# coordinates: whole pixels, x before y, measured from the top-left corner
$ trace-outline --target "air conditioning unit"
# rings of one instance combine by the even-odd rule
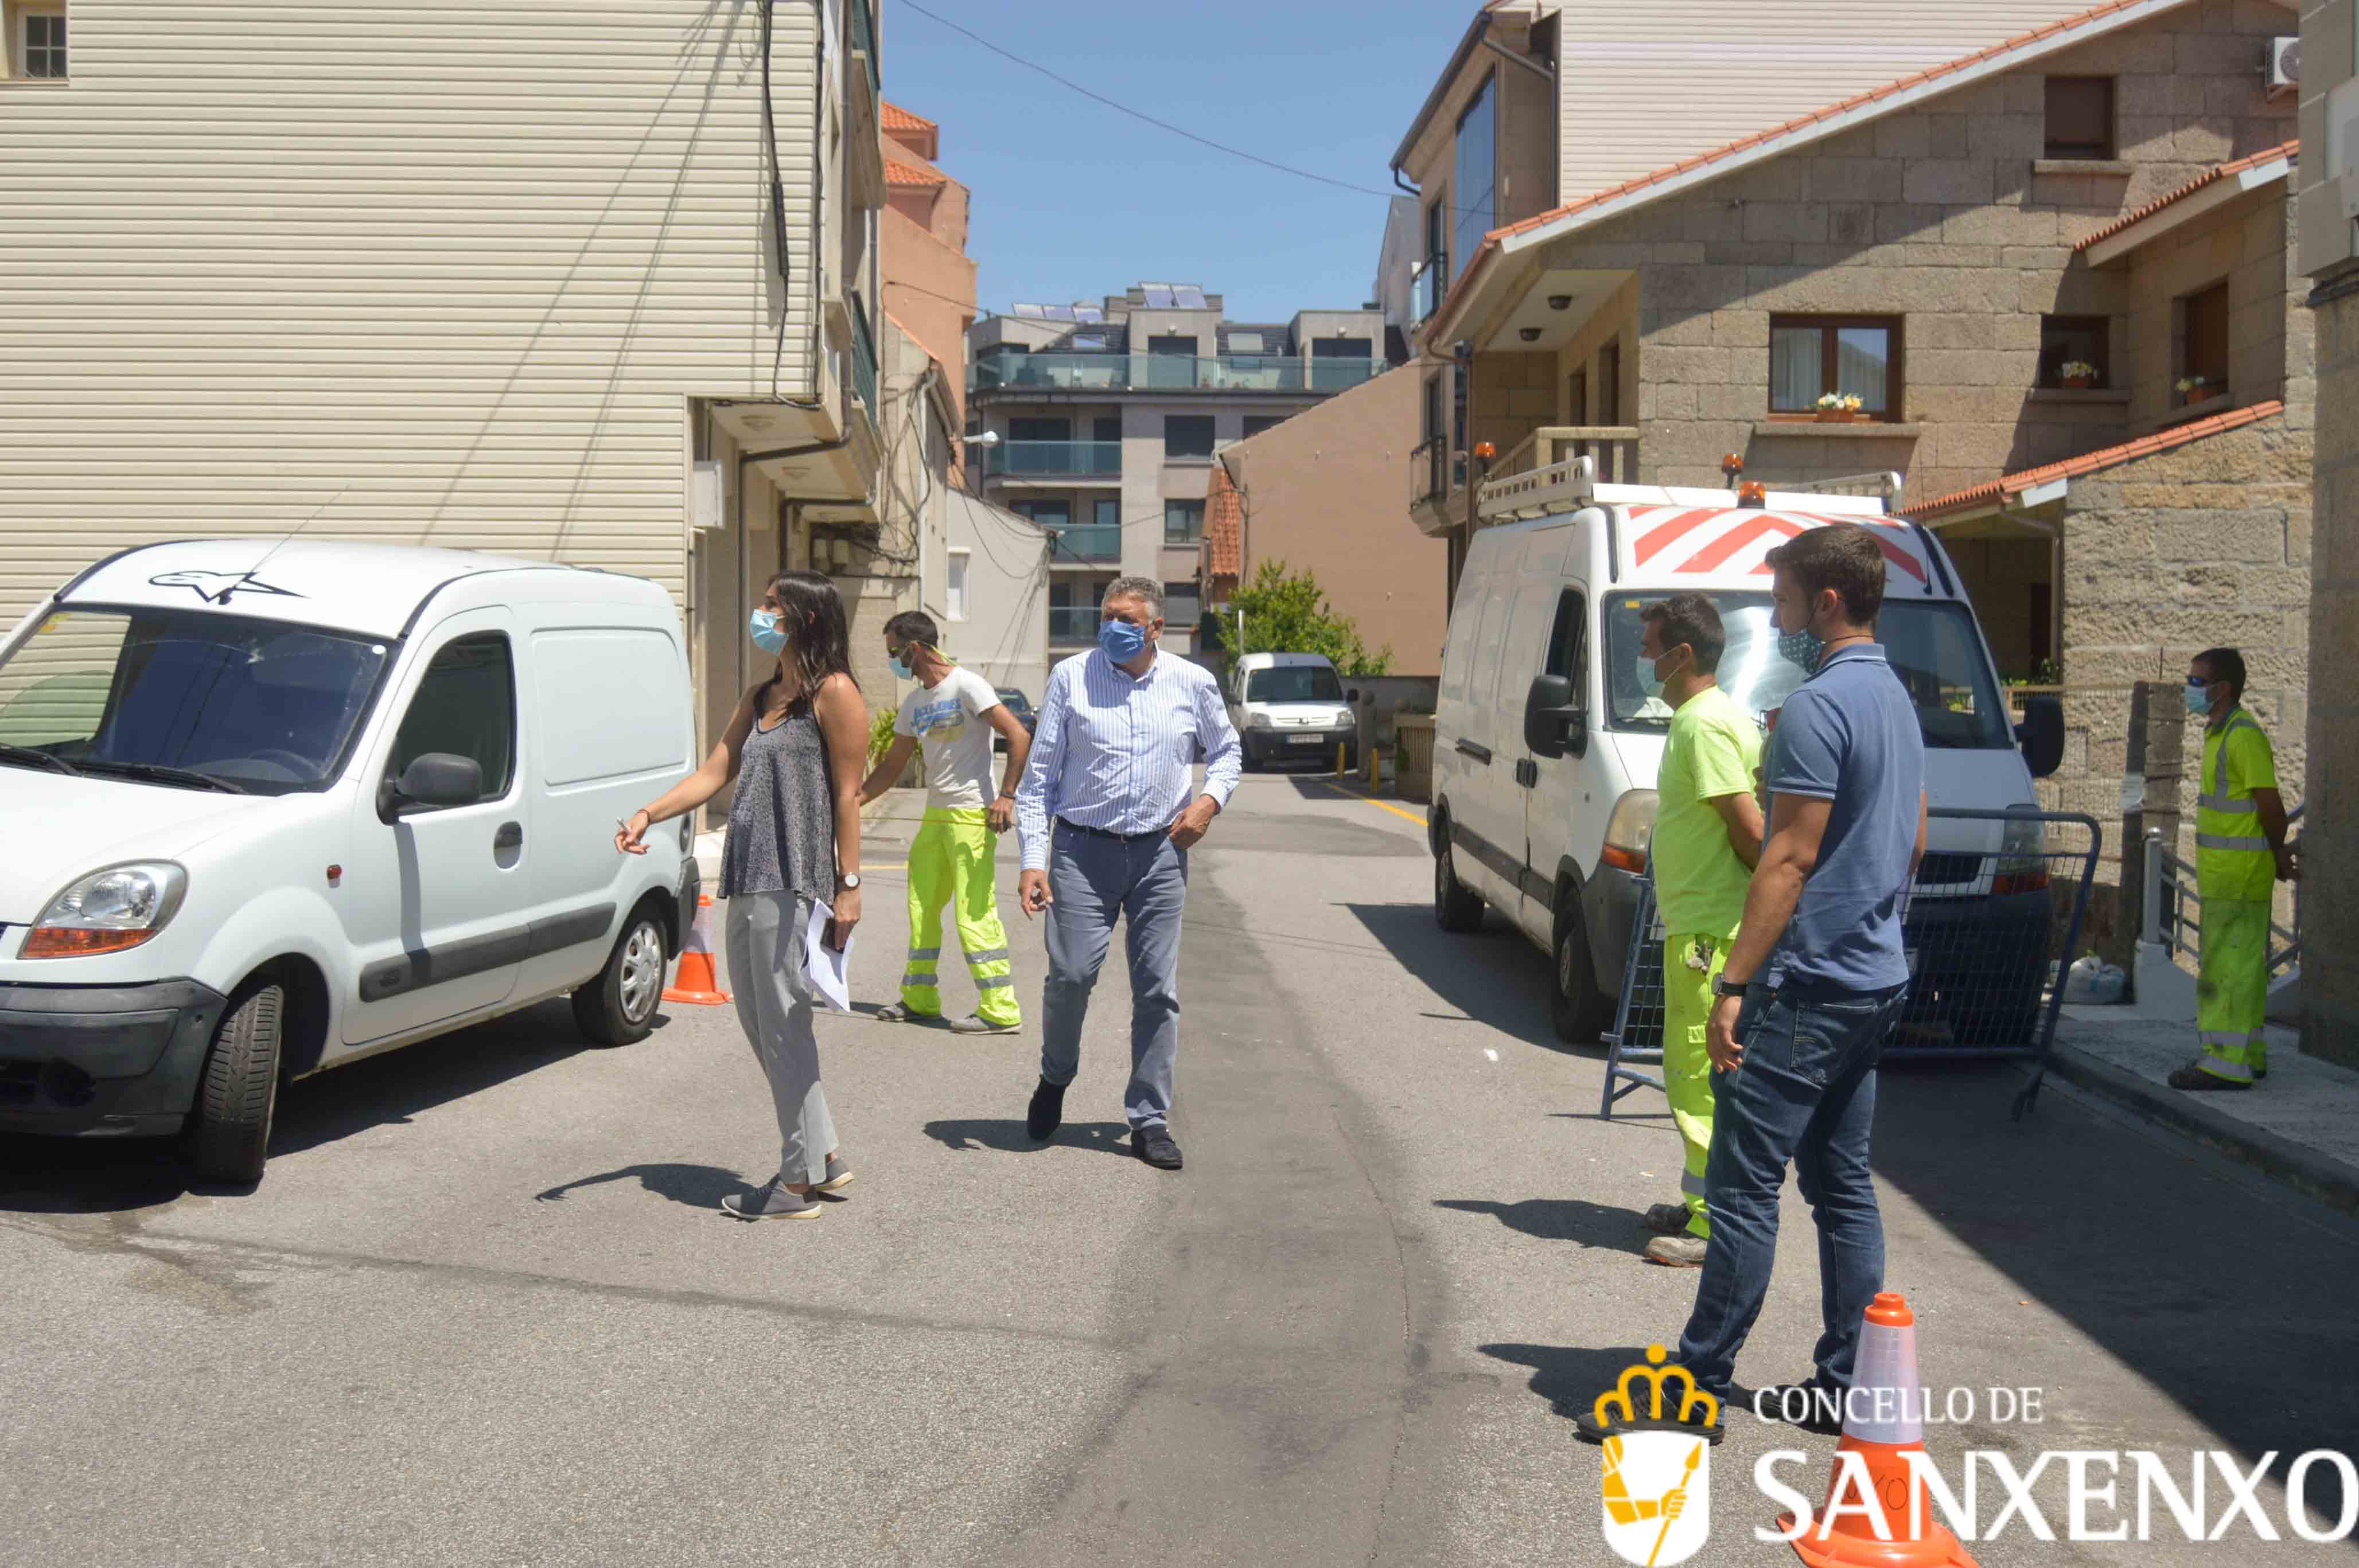
[[[2267,89],[2273,93],[2290,92],[2299,89],[2300,40],[2299,37],[2276,37],[2268,40],[2267,59]]]

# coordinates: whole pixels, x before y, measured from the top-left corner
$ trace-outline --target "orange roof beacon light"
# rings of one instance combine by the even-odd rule
[[[1739,507],[1758,508],[1766,506],[1766,486],[1759,481],[1745,481],[1737,486],[1737,499]]]
[[[1739,454],[1728,453],[1721,460],[1721,470],[1724,478],[1733,483],[1744,470],[1744,460]]]
[[[1483,441],[1476,444],[1473,449],[1473,456],[1486,461],[1495,459],[1496,454],[1495,445],[1489,441]]]

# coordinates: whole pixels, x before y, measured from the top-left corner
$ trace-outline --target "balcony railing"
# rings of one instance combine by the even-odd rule
[[[881,92],[881,72],[876,46],[872,0],[849,0],[850,48],[853,53],[864,56],[871,92]]]
[[[1058,390],[1144,390],[1186,392],[1265,392],[1328,395],[1362,384],[1388,368],[1384,360],[1284,358],[1269,356],[1224,356],[1210,358],[1145,354],[1086,353],[1038,353],[980,358],[970,367],[969,390],[1004,388],[1041,388]]]
[[[1411,502],[1439,502],[1446,499],[1452,490],[1464,485],[1464,455],[1451,453],[1446,438],[1433,437],[1411,450],[1410,458]]]
[[[1122,466],[1122,447],[1120,442],[1053,441],[1008,441],[991,448],[988,472],[995,477],[1055,475],[1098,476],[1119,475]]]
[[[1510,477],[1583,456],[1596,459],[1596,479],[1601,482],[1636,482],[1639,428],[1633,427],[1538,427],[1491,465],[1485,477],[1495,479]]]
[[[855,330],[853,349],[853,377],[854,390],[867,409],[872,422],[882,426],[878,404],[878,363],[875,344],[865,302],[854,296],[852,313]]]
[[[1095,643],[1102,616],[1098,607],[1051,607],[1049,611],[1049,633],[1051,643],[1072,644]]]
[[[1122,552],[1122,528],[1117,524],[1088,524],[1060,529],[1058,533],[1052,563],[1063,565],[1093,564],[1119,561]]]

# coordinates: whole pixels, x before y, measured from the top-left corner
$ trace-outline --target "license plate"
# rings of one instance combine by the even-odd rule
[[[1323,737],[1313,735],[1299,735],[1289,738],[1289,744],[1299,746],[1315,746],[1323,743]]]

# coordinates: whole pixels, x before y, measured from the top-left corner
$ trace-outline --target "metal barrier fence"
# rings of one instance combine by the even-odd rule
[[[2159,831],[2149,830],[2145,841],[2144,907],[2140,921],[2140,938],[2158,946],[2174,961],[2183,956],[2191,963],[2199,958],[2201,918],[2197,868],[2169,850]],[[2299,965],[2301,953],[2299,887],[2295,888],[2290,925],[2271,917],[2267,970],[2272,982]],[[2306,802],[2288,812],[2289,841],[2299,850],[2299,827],[2306,810]]]
[[[2095,818],[2076,813],[1937,807],[1929,813],[1927,852],[1913,879],[1902,924],[1911,979],[1908,998],[1884,1044],[1885,1061],[1995,1056],[2034,1058],[2038,1067],[2013,1108],[2017,1119],[2034,1106],[2061,1002],[2063,974],[2079,946],[2104,834]],[[1649,876],[1642,881],[1608,1057],[1600,1115],[1641,1086],[1662,1088],[1661,1076],[1632,1066],[1662,1061],[1664,936]]]

